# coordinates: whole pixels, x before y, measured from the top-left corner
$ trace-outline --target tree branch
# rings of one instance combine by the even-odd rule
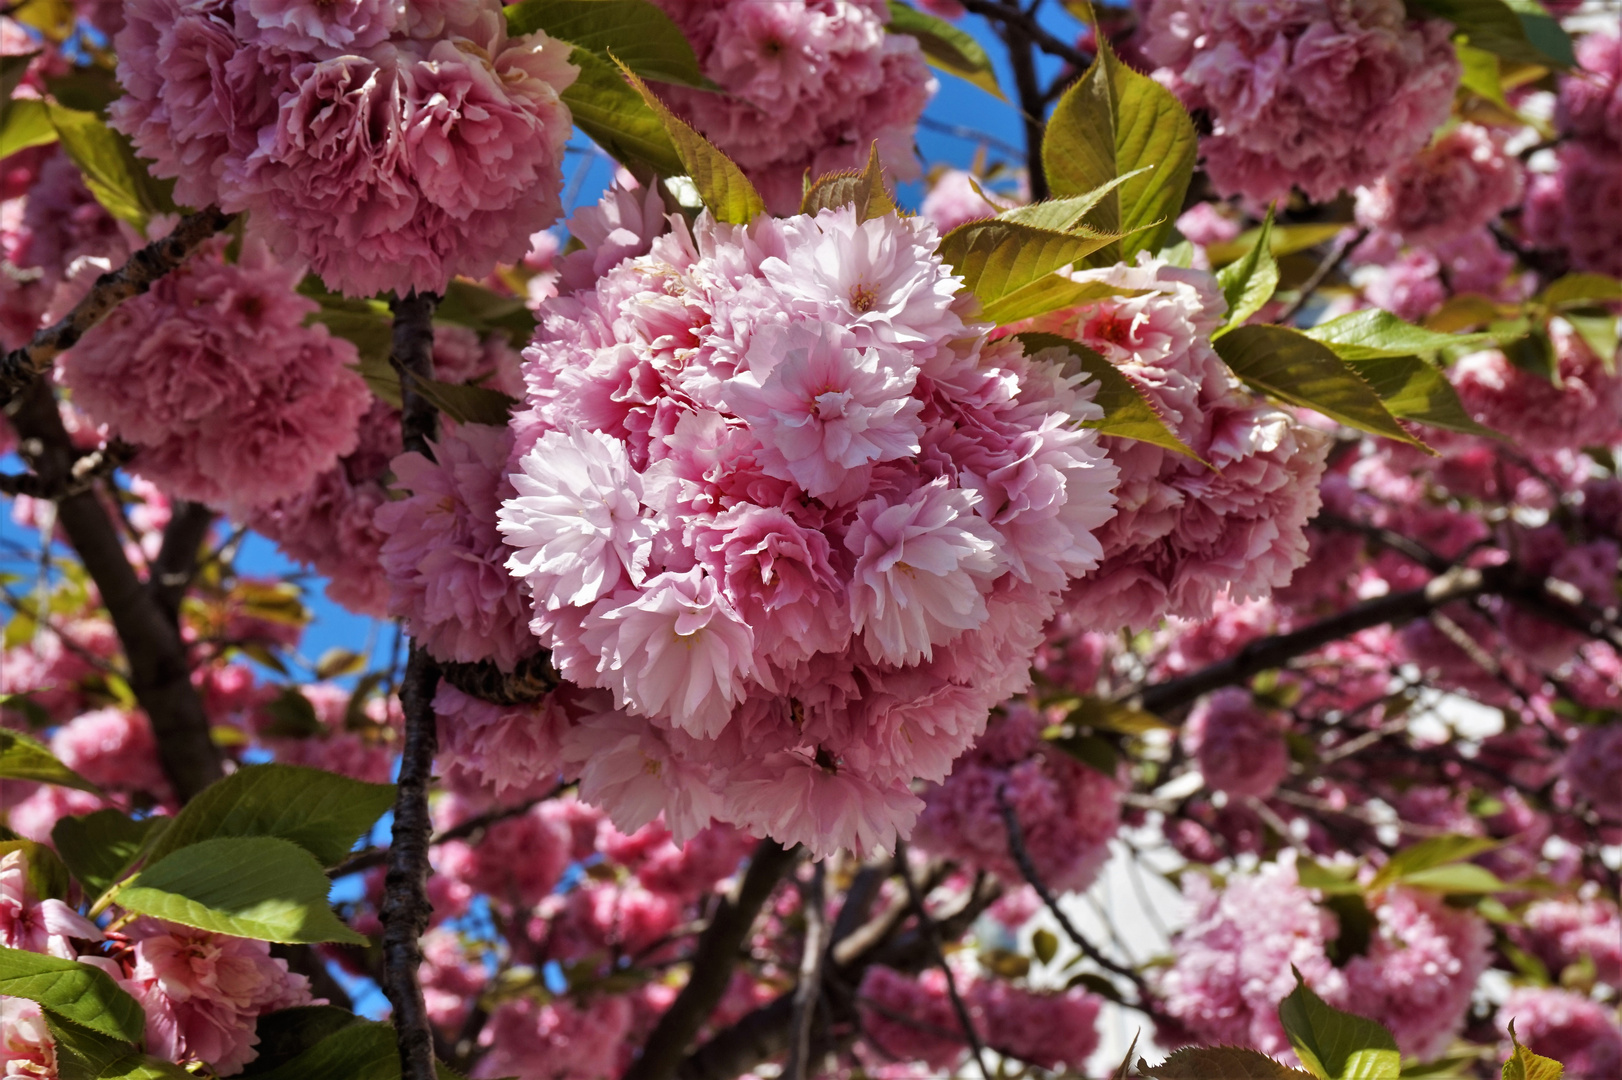
[[[789,1057],[782,1073],[784,1080],[806,1080],[811,1055],[812,1031],[822,996],[822,968],[827,951],[826,892],[826,877],[824,864],[819,861],[812,865],[810,881],[801,884],[801,905],[805,920],[805,930],[798,981],[794,991],[794,1010]]]
[[[961,0],[963,7],[970,12],[1014,28],[1033,45],[1050,55],[1065,61],[1079,72],[1087,69],[1093,63],[1093,58],[1048,32],[1034,16],[1028,14],[1016,4],[1001,3],[994,0]]]
[[[76,344],[83,334],[106,318],[121,302],[148,291],[152,284],[182,264],[204,242],[230,225],[235,215],[225,215],[215,206],[183,218],[167,236],[133,253],[124,266],[99,277],[87,296],[56,324],[38,331],[27,345],[7,353],[0,361],[0,407],[10,402],[17,394],[51,368],[56,357]]]
[[[1000,33],[1007,47],[1010,64],[1013,70],[1025,134],[1027,174],[1032,202],[1048,198],[1049,188],[1042,161],[1042,144],[1044,136],[1045,97],[1038,81],[1031,37],[1021,24],[1005,22]],[[1011,9],[1017,11],[1017,5],[1009,3],[986,3],[992,10],[1006,13]],[[978,4],[984,0],[970,0]]]
[[[950,1001],[964,1037],[968,1042],[982,1078],[989,1080],[992,1074],[987,1065],[983,1043],[957,986],[956,977],[945,957],[939,928],[925,906],[924,899],[907,864],[904,845],[898,842],[897,862],[908,893],[909,903],[924,939],[932,955],[933,964],[943,973]]]
[[[25,496],[44,500],[55,501],[91,490],[99,479],[111,474],[134,456],[136,448],[114,438],[104,446],[81,456],[73,463],[65,483],[49,485],[37,474],[0,475],[0,493],[9,496]]]
[[[646,1041],[639,1055],[621,1080],[669,1080],[676,1076],[684,1053],[705,1020],[709,1018],[724,993],[737,962],[739,950],[763,905],[793,862],[795,849],[786,849],[772,840],[763,840],[754,850],[747,870],[732,896],[724,898],[699,940],[691,961],[689,980]]]
[[[572,784],[561,784],[546,794],[510,806],[497,808],[471,818],[432,837],[429,846],[438,846],[450,842],[473,837],[495,824],[528,813],[534,806],[560,796]],[[376,849],[356,854],[341,864],[327,871],[328,878],[335,879],[388,864],[388,849]]]
[[[130,670],[130,686],[153,728],[162,769],[182,803],[224,775],[200,698],[191,682],[187,650],[176,625],[143,584],[125,555],[123,543],[103,504],[92,491],[84,490],[58,500],[58,520],[98,589],[120,639]],[[35,381],[14,403],[12,419],[20,437],[21,454],[48,489],[70,490],[74,466],[81,459],[62,422],[54,394],[47,382]]]
[[[433,379],[432,357],[433,339],[432,318],[439,301],[437,295],[412,292],[404,298],[392,300],[393,323],[390,361],[400,378],[402,403],[402,434],[404,449],[433,457],[428,443],[437,436],[437,410],[419,392],[420,383]]]
[[[443,679],[462,693],[499,705],[511,706],[533,704],[561,684],[561,678],[551,664],[549,652],[542,651],[518,662],[513,672],[503,672],[490,660],[467,663],[445,663],[441,665]]]
[[[1304,284],[1296,297],[1276,319],[1277,324],[1286,325],[1301,311],[1325,280],[1341,266],[1352,250],[1369,235],[1368,228],[1361,228],[1353,235],[1335,244]]]
[[[164,530],[161,548],[149,567],[148,585],[156,601],[172,621],[177,619],[181,602],[197,571],[199,552],[215,519],[215,512],[203,504],[189,501],[180,501],[174,505],[171,518]]]

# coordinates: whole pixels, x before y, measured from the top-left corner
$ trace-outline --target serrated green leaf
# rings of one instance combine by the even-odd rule
[[[1564,1067],[1560,1062],[1535,1054],[1519,1043],[1512,1018],[1509,1024],[1509,1032],[1512,1042],[1512,1054],[1504,1063],[1501,1073],[1502,1080],[1562,1080]]]
[[[254,1075],[257,1080],[398,1080],[401,1074],[398,1050],[392,1025],[384,1023],[361,1021],[335,1031],[302,1053],[274,1069]],[[436,1072],[440,1080],[457,1080],[457,1074],[436,1061]]]
[[[973,36],[943,20],[927,14],[897,0],[889,0],[890,18],[886,28],[889,32],[910,36],[917,40],[926,60],[936,68],[973,84],[999,99],[1006,100],[997,82],[994,68],[988,54]]]
[[[1569,323],[1575,332],[1600,361],[1608,375],[1614,375],[1619,346],[1622,342],[1622,320],[1608,312],[1588,313],[1569,311],[1560,316]]]
[[[963,279],[966,287],[978,297],[983,307],[997,310],[996,303],[1016,296],[1019,291],[1118,239],[1118,234],[1060,233],[1007,221],[993,219],[968,222],[945,235],[939,249],[943,260]]]
[[[1411,324],[1382,309],[1372,308],[1350,313],[1320,324],[1303,332],[1306,336],[1330,346],[1344,360],[1398,357],[1436,352],[1445,348],[1477,345],[1489,339],[1487,334],[1468,335],[1444,333]]]
[[[1360,377],[1327,346],[1289,328],[1270,325],[1238,326],[1215,342],[1216,350],[1233,372],[1254,389],[1292,404],[1312,409],[1349,426],[1424,448],[1424,444],[1402,427],[1367,382]]]
[[[871,148],[868,162],[862,173],[848,172],[832,173],[818,179],[803,195],[801,209],[802,214],[813,215],[822,210],[849,205],[854,206],[858,223],[896,211],[896,206],[885,183],[876,141]]]
[[[1270,206],[1251,249],[1243,257],[1218,271],[1216,276],[1229,308],[1223,327],[1213,337],[1220,337],[1230,329],[1243,323],[1262,309],[1275,293],[1279,282],[1279,268],[1271,252],[1270,237],[1273,224],[1273,212]]]
[[[1446,895],[1471,894],[1490,894],[1507,891],[1512,887],[1483,867],[1470,863],[1457,863],[1410,872],[1400,878],[1399,883],[1405,886]]]
[[[87,964],[0,946],[0,995],[32,1000],[50,1013],[112,1037],[132,1042],[143,1037],[146,1017],[139,1004],[102,970]]]
[[[237,1075],[246,1078],[268,1073],[293,1060],[334,1033],[363,1022],[361,1018],[348,1010],[328,1005],[293,1007],[260,1016],[255,1029],[258,1056]]]
[[[0,779],[24,780],[77,789],[99,794],[99,788],[59,761],[47,747],[27,735],[14,731],[0,729]]]
[[[1152,1080],[1308,1080],[1309,1074],[1282,1064],[1256,1050],[1227,1046],[1187,1048],[1173,1052],[1162,1064],[1151,1067],[1140,1061],[1139,1074]]]
[[[1467,859],[1500,846],[1500,842],[1488,838],[1459,835],[1447,835],[1426,839],[1393,854],[1369,883],[1369,891],[1376,891],[1389,885],[1406,881],[1411,875]]]
[[[185,846],[218,838],[245,837],[275,837],[301,846],[326,867],[344,860],[357,840],[394,804],[395,786],[365,783],[322,770],[280,764],[248,765],[204,790],[180,811],[148,857],[152,864]]]
[[[1439,369],[1416,356],[1404,356],[1346,360],[1347,366],[1366,381],[1393,415],[1433,426],[1475,435],[1496,437],[1497,433],[1477,423],[1466,411],[1453,386]]]
[[[58,1080],[192,1080],[191,1074],[175,1064],[145,1056],[126,1040],[113,1038],[76,1024],[46,1015],[46,1022],[56,1045]]]
[[[446,383],[435,380],[427,380],[417,385],[422,397],[433,404],[439,411],[459,423],[506,427],[517,401],[499,390],[482,386]]]
[[[88,897],[98,897],[127,875],[142,852],[170,822],[169,818],[153,817],[137,821],[114,809],[103,809],[84,816],[64,817],[57,822],[51,833],[52,841],[74,878],[79,881]]]
[[[1428,15],[1442,18],[1453,24],[1456,33],[1463,34],[1472,46],[1521,63],[1570,69],[1575,62],[1569,38],[1545,12],[1522,15],[1501,0],[1407,0],[1410,12],[1421,17]]]
[[[1555,308],[1573,304],[1580,305],[1609,302],[1622,299],[1622,280],[1606,275],[1593,273],[1571,273],[1563,276],[1552,283],[1537,296],[1538,301]]]
[[[1296,972],[1297,987],[1281,1002],[1278,1010],[1281,1023],[1304,1068],[1319,1080],[1398,1080],[1402,1058],[1391,1033],[1377,1022],[1333,1008],[1312,991]]]
[[[1120,176],[1090,191],[1081,194],[1045,200],[1005,210],[996,216],[1001,220],[1010,221],[1056,232],[1067,232],[1085,225],[1094,232],[1101,231],[1099,221],[1088,221],[1088,215],[1122,184],[1151,170],[1152,166],[1145,166]]]
[[[1117,231],[1130,235],[1103,255],[1111,260],[1129,258],[1139,250],[1159,250],[1171,233],[1193,173],[1198,141],[1193,122],[1175,96],[1155,81],[1121,64],[1100,34],[1098,54],[1093,64],[1060,98],[1049,121],[1042,145],[1042,162],[1052,190],[1058,196],[1080,195],[1145,166],[1154,166],[1151,172],[1140,173],[1106,196],[1094,213],[1102,231]]]
[[[310,852],[289,841],[266,835],[202,840],[153,861],[118,892],[117,903],[126,910],[218,933],[281,943],[342,942],[365,945],[367,939],[345,926],[333,913],[326,899],[330,882]]]
[[[577,79],[561,96],[570,109],[575,125],[607,153],[644,181],[651,181],[654,176],[676,176],[684,171],[683,161],[659,116],[623,78],[613,65],[585,49],[577,47],[571,54],[571,62],[580,70]]]
[[[1049,312],[1067,309],[1098,300],[1113,297],[1130,297],[1143,295],[1146,290],[1127,289],[1095,281],[1078,281],[1066,275],[1055,273],[1041,278],[991,303],[982,306],[982,313],[987,320],[1005,326]]]
[[[144,232],[146,224],[154,214],[172,212],[176,209],[169,194],[173,184],[155,181],[145,165],[138,160],[127,138],[111,129],[94,113],[46,103],[46,111],[65,152],[79,169],[87,188],[108,213]]]
[[[1327,866],[1305,857],[1297,857],[1296,868],[1298,884],[1304,888],[1315,889],[1326,895],[1348,895],[1361,893],[1361,887],[1356,878],[1356,867]]]
[[[718,221],[745,225],[766,210],[764,202],[741,168],[695,129],[679,118],[651,91],[640,77],[616,59],[622,74],[660,121],[674,146],[687,176],[692,180],[705,206]]]
[[[509,34],[519,35],[541,30],[559,40],[604,58],[611,53],[644,78],[703,88],[714,86],[704,76],[691,46],[675,22],[663,10],[646,0],[528,0],[505,7]]]
[[[1083,425],[1104,434],[1148,442],[1197,461],[1201,460],[1165,423],[1152,404],[1127,376],[1100,354],[1083,344],[1058,335],[1031,332],[1017,335],[1028,356],[1050,349],[1065,349],[1070,355],[1066,368],[1067,373],[1084,372],[1099,385],[1093,400],[1104,412],[1102,419],[1085,421]]]
[[[1347,227],[1343,224],[1273,225],[1269,235],[1269,250],[1276,260],[1298,253],[1335,239]],[[1242,258],[1253,249],[1261,231],[1258,227],[1243,232],[1233,240],[1206,245],[1205,251],[1212,266],[1220,267]]]

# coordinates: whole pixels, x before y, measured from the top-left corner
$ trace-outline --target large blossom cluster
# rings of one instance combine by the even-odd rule
[[[355,347],[318,325],[302,325],[318,305],[294,292],[299,271],[274,261],[257,245],[249,244],[239,263],[227,263],[218,249],[159,280],[149,292],[122,305],[86,335],[65,357],[61,378],[74,391],[74,405],[140,450],[136,468],[173,496],[196,500],[241,516],[300,493],[356,446],[357,424],[371,402],[365,382],[348,367],[356,362]]]
[[[1284,736],[1288,721],[1284,714],[1258,706],[1247,689],[1230,687],[1219,690],[1202,700],[1191,713],[1183,733],[1183,746],[1195,757],[1207,787],[1234,795],[1264,797],[1272,793],[1289,772],[1289,754]]]
[[[514,572],[534,599],[533,627],[568,680],[609,691],[618,711],[583,720],[563,735],[564,753],[586,763],[583,794],[610,778],[621,794],[606,804],[623,828],[641,824],[664,804],[673,831],[688,836],[712,816],[816,850],[887,848],[919,811],[911,780],[939,780],[982,729],[988,708],[1028,683],[1025,665],[1066,582],[1095,565],[1101,550],[1092,532],[1111,517],[1116,471],[1077,422],[1097,414],[1089,387],[1011,342],[988,343],[937,253],[933,227],[892,214],[862,222],[850,207],[742,226],[675,223],[647,255],[620,263],[590,291],[547,302],[527,363],[528,409],[516,416],[517,494],[500,511]]]
[[[1204,165],[1215,187],[1224,194],[1239,194],[1258,204],[1286,197],[1295,186],[1317,201],[1328,201],[1345,189],[1368,183],[1427,145],[1432,131],[1447,118],[1459,73],[1446,22],[1409,20],[1401,0],[1283,0],[1238,4],[1223,0],[1151,0],[1145,16],[1141,51],[1188,107],[1209,113],[1213,133],[1201,141]]]
[[[1140,292],[1040,316],[1014,328],[1060,333],[1087,344],[1118,366],[1143,391],[1168,426],[1202,461],[1140,441],[1110,438],[1101,441],[1119,468],[1118,515],[1101,530],[1105,561],[1073,588],[1067,603],[1079,606],[1094,626],[1146,628],[1163,615],[1206,618],[1220,595],[1241,601],[1286,584],[1308,553],[1303,527],[1319,508],[1318,486],[1329,438],[1241,389],[1209,343],[1227,305],[1209,273],[1180,269],[1144,256],[1137,265],[1073,273],[1076,278]]]
[[[765,4],[752,0],[659,0],[692,44],[705,75],[721,87],[723,94],[666,84],[659,89],[678,111],[742,167],[776,214],[792,213],[800,204],[804,176],[860,167],[875,141],[886,166],[900,180],[918,176],[913,142],[915,123],[937,88],[915,38],[885,31],[890,12],[882,0],[784,0]]]
[[[466,3],[292,0],[138,0],[126,6],[125,27],[115,38],[119,78],[127,93],[113,105],[112,118],[160,176],[176,178],[176,198],[184,204],[252,211],[251,227],[283,257],[307,262],[334,288],[362,296],[384,291],[441,291],[454,273],[483,278],[499,263],[516,263],[528,250],[530,236],[559,216],[562,149],[572,129],[570,113],[558,96],[576,77],[567,46],[539,33],[509,39],[501,6],[488,0]]]
[[[1458,238],[1494,220],[1504,210],[1520,202],[1523,184],[1522,167],[1488,128],[1465,122],[1443,135],[1423,151],[1357,192],[1356,215],[1360,225],[1395,233],[1411,244],[1434,244]]]
[[[1556,119],[1564,137],[1556,150],[1552,170],[1539,172],[1528,187],[1523,224],[1530,240],[1539,246],[1563,249],[1575,269],[1622,276],[1622,222],[1615,210],[1622,201],[1622,35],[1596,33],[1585,36],[1576,47],[1581,69],[1562,77]]]
[[[1564,448],[1608,445],[1622,435],[1622,381],[1563,319],[1551,324],[1550,339],[1558,374],[1558,382],[1515,365],[1502,351],[1487,350],[1462,357],[1448,371],[1465,407],[1483,424],[1515,439],[1518,445],[1534,451],[1556,451]]]

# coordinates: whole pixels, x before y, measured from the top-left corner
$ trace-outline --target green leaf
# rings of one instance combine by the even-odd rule
[[[1401,1055],[1390,1032],[1377,1022],[1335,1009],[1308,988],[1297,970],[1295,990],[1279,1005],[1279,1018],[1292,1045],[1306,1070],[1320,1080],[1397,1080],[1400,1074]]]
[[[9,101],[0,112],[0,159],[31,147],[51,144],[58,140],[57,131],[51,123],[44,101],[26,99]]]
[[[1148,173],[1154,167],[1145,166],[1118,177],[1085,193],[1041,201],[1011,208],[998,214],[999,219],[1059,232],[1068,232],[1085,225],[1094,232],[1099,232],[1098,221],[1088,221],[1088,215],[1113,192],[1132,178]]]
[[[1038,960],[1044,964],[1050,964],[1057,952],[1058,944],[1058,939],[1052,932],[1045,929],[1038,929],[1033,933],[1032,942],[1033,950]]]
[[[390,1024],[362,1021],[347,1026],[333,1032],[302,1053],[274,1069],[251,1074],[258,1080],[398,1080],[401,1074],[398,1049],[393,1028]],[[441,1080],[455,1080],[457,1074],[436,1061],[436,1071]]]
[[[577,79],[561,96],[570,109],[575,125],[605,151],[644,181],[651,181],[654,176],[674,176],[684,172],[685,166],[660,117],[622,77],[613,65],[585,49],[577,47],[571,54],[570,61],[580,69]]]
[[[1512,1042],[1513,1052],[1502,1068],[1502,1080],[1561,1080],[1564,1067],[1560,1062],[1535,1054],[1519,1043],[1512,1018],[1509,1024],[1509,1032]]]
[[[1162,1064],[1150,1067],[1140,1060],[1138,1071],[1141,1076],[1155,1080],[1306,1080],[1311,1075],[1282,1064],[1258,1051],[1240,1047],[1221,1046],[1205,1048],[1187,1048],[1173,1052]]]
[[[1122,65],[1100,35],[1100,47],[1093,65],[1062,95],[1048,123],[1042,147],[1042,160],[1053,192],[1058,196],[1079,195],[1148,165],[1154,170],[1137,175],[1107,195],[1096,211],[1101,230],[1130,234],[1118,248],[1118,258],[1128,258],[1140,250],[1157,250],[1166,243],[1192,177],[1197,151],[1197,135],[1191,119],[1172,93],[1153,80]],[[1116,248],[1105,254],[1117,257]]]
[[[1614,375],[1619,344],[1622,344],[1622,320],[1606,311],[1594,314],[1569,311],[1561,315],[1600,361],[1607,374]]]
[[[1279,268],[1271,252],[1270,236],[1273,225],[1273,211],[1270,207],[1254,242],[1244,257],[1219,270],[1216,275],[1228,305],[1228,312],[1223,327],[1213,336],[1218,338],[1232,328],[1241,324],[1261,310],[1275,293],[1279,282]]]
[[[1061,233],[996,219],[967,222],[948,233],[941,241],[939,254],[979,299],[989,318],[996,322],[998,312],[1028,309],[1029,303],[1020,291],[1119,238],[1117,234]]]
[[[419,384],[420,394],[440,411],[458,423],[505,427],[517,402],[503,392],[483,386],[447,383],[434,380],[428,380]]]
[[[327,903],[329,882],[321,866],[308,851],[289,841],[267,836],[217,838],[193,843],[149,864],[118,893],[117,903],[126,910],[214,932],[281,943],[344,942],[364,945],[368,941],[338,920]]]
[[[1558,308],[1569,305],[1584,305],[1608,302],[1622,299],[1622,280],[1605,275],[1592,273],[1574,273],[1565,275],[1552,283],[1538,295],[1537,300],[1553,308]]]
[[[525,347],[533,336],[536,319],[522,298],[502,295],[465,279],[452,279],[435,311],[435,320],[467,327],[482,333],[503,332],[515,348]]]
[[[324,867],[344,861],[358,839],[394,804],[395,786],[365,783],[322,770],[280,764],[248,765],[204,790],[183,808],[153,850],[150,859],[154,863],[184,846],[222,837],[274,837],[297,844],[315,856]]]
[[[1048,349],[1061,348],[1072,354],[1065,370],[1084,372],[1099,384],[1093,401],[1105,412],[1101,419],[1085,421],[1082,426],[1097,430],[1102,434],[1145,441],[1199,461],[1198,457],[1168,426],[1142,391],[1118,368],[1104,357],[1084,344],[1057,335],[1031,332],[1017,335],[1029,356]]]
[[[1569,38],[1545,12],[1520,14],[1503,0],[1406,0],[1411,13],[1421,17],[1428,15],[1442,18],[1453,24],[1456,32],[1464,35],[1472,46],[1521,63],[1569,69],[1576,64]]]
[[[705,206],[718,221],[745,225],[766,210],[758,192],[736,164],[697,131],[672,113],[634,72],[616,60],[626,80],[658,118],[675,147],[686,174],[691,178]]]
[[[1484,867],[1470,863],[1457,863],[1414,871],[1404,875],[1400,880],[1401,885],[1446,895],[1463,894],[1491,894],[1510,890],[1510,886]]]
[[[238,1076],[251,1077],[270,1072],[289,1062],[336,1032],[363,1022],[361,1018],[348,1010],[328,1005],[295,1007],[260,1016],[255,1029],[258,1055]]]
[[[1344,968],[1355,957],[1367,955],[1376,931],[1378,920],[1360,891],[1339,892],[1324,899],[1323,906],[1336,915],[1338,926],[1337,937],[1327,945],[1327,953],[1335,966]]]
[[[1093,734],[1064,734],[1062,732],[1047,738],[1054,746],[1079,762],[1106,776],[1113,777],[1117,775],[1120,759],[1120,752],[1116,745],[1103,737]]]
[[[1304,888],[1315,889],[1326,895],[1352,895],[1361,893],[1361,887],[1356,879],[1356,868],[1349,866],[1327,866],[1314,860],[1298,856],[1296,863],[1298,884]]]
[[[1453,386],[1438,368],[1416,356],[1408,356],[1347,360],[1347,366],[1368,383],[1391,413],[1396,416],[1450,430],[1496,438],[1497,433],[1477,423],[1466,411]]]
[[[271,721],[261,729],[261,734],[271,737],[284,738],[307,738],[324,734],[325,727],[309,698],[295,686],[284,686],[264,707],[264,711]]]
[[[30,52],[0,57],[0,97],[9,105],[16,89],[32,63],[42,53],[38,50]]]
[[[173,188],[152,178],[146,165],[139,161],[126,137],[112,130],[94,113],[47,103],[46,110],[65,151],[79,169],[86,185],[98,202],[111,214],[144,232],[146,224],[153,214],[172,212],[175,208],[168,192]]]
[[[854,206],[859,223],[896,211],[896,206],[885,184],[876,141],[871,148],[868,162],[862,173],[840,172],[827,175],[817,180],[806,192],[802,200],[801,213],[813,215],[823,209],[849,205]]]
[[[1092,696],[1083,696],[1070,708],[1067,718],[1072,723],[1099,730],[1103,730],[1132,735],[1141,735],[1154,730],[1166,730],[1173,727],[1159,716],[1123,703]]]
[[[1577,62],[1572,41],[1559,22],[1539,0],[1506,0],[1507,5],[1514,11],[1520,20],[1528,41],[1546,56],[1554,60],[1558,66],[1568,69],[1577,67]]]
[[[1005,326],[1052,311],[1067,309],[1109,297],[1129,297],[1143,295],[1145,290],[1127,289],[1095,281],[1078,281],[1068,276],[1054,273],[1045,276],[982,308],[982,314],[989,320]]]
[[[911,36],[916,39],[927,61],[938,69],[976,85],[997,98],[1006,100],[998,84],[990,56],[973,36],[943,20],[927,14],[897,0],[889,0],[890,18],[886,28],[889,32]]]
[[[673,20],[663,10],[646,0],[527,0],[504,8],[510,34],[517,35],[540,31],[605,59],[612,53],[629,68],[645,78],[703,88],[714,86],[703,74],[691,45]]]
[[[1488,340],[1489,335],[1481,334],[1468,335],[1443,333],[1413,325],[1382,309],[1371,308],[1350,313],[1320,324],[1303,332],[1309,337],[1328,345],[1344,360],[1397,357],[1436,352],[1445,348],[1477,345]]]
[[[1347,227],[1343,224],[1274,225],[1269,231],[1269,250],[1275,259],[1298,253],[1335,239]],[[1260,227],[1244,231],[1233,240],[1208,245],[1205,250],[1211,265],[1220,267],[1244,257],[1253,247],[1260,234]]]
[[[1411,875],[1467,859],[1500,846],[1500,842],[1486,838],[1460,835],[1447,835],[1429,838],[1393,854],[1370,882],[1368,888],[1372,892],[1390,885],[1406,881]]]
[[[19,732],[0,729],[0,779],[24,780],[77,789],[99,794],[99,788],[59,761],[47,747],[30,737]]]
[[[50,838],[73,876],[83,886],[87,896],[98,897],[127,875],[145,848],[172,819],[154,816],[137,822],[116,809],[103,809],[87,815],[61,818],[54,827]]]
[[[26,866],[26,877],[30,890],[37,899],[65,899],[68,894],[70,882],[68,869],[56,852],[49,847],[23,838],[0,839],[0,860],[14,852],[20,852]]]
[[[78,962],[0,946],[0,995],[32,1000],[49,1012],[106,1035],[132,1042],[142,1037],[145,1027],[145,1015],[139,1004],[99,968]]]
[[[46,1021],[56,1046],[58,1080],[192,1080],[192,1075],[176,1064],[145,1056],[126,1040],[110,1037],[77,1024],[61,1020],[47,1014]]]
[[[1310,408],[1349,426],[1424,448],[1423,444],[1401,426],[1369,384],[1324,345],[1292,329],[1268,324],[1236,327],[1214,343],[1217,351],[1233,372],[1254,389],[1295,405]]]

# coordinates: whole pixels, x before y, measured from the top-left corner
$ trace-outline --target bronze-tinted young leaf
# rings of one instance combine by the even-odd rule
[[[1051,273],[990,303],[982,304],[982,313],[985,319],[998,325],[1008,325],[1049,312],[1066,309],[1109,297],[1130,297],[1142,295],[1144,290],[1127,289],[1096,281],[1077,281],[1065,274]]]
[[[896,212],[896,206],[885,183],[876,141],[871,148],[867,165],[861,173],[847,172],[832,173],[818,179],[806,192],[802,200],[801,213],[811,215],[825,209],[848,205],[854,206],[859,222]]]
[[[944,260],[966,284],[986,308],[1114,241],[1118,236],[1087,233],[1060,233],[996,219],[967,222],[945,235],[938,250]]]
[[[1327,346],[1289,328],[1270,325],[1238,326],[1215,342],[1216,349],[1233,372],[1254,389],[1294,405],[1312,409],[1349,426],[1424,448],[1393,416],[1370,385],[1355,372]]]
[[[1329,223],[1325,224],[1309,224],[1273,225],[1269,231],[1269,249],[1275,260],[1313,248],[1336,238],[1346,228],[1344,224]],[[1261,229],[1257,227],[1243,232],[1232,240],[1206,245],[1205,252],[1212,266],[1220,267],[1240,259],[1253,249]]]
[[[1161,1065],[1151,1066],[1140,1062],[1139,1075],[1152,1080],[1310,1080],[1311,1074],[1289,1067],[1256,1050],[1227,1046],[1187,1048],[1175,1051]]]
[[[441,412],[458,422],[502,427],[506,427],[517,401],[499,390],[481,386],[445,383],[435,380],[429,380],[420,385],[421,394]]]
[[[1152,404],[1124,373],[1104,357],[1083,344],[1057,335],[1038,333],[1018,334],[1028,356],[1049,349],[1068,350],[1075,371],[1084,372],[1100,385],[1093,400],[1105,413],[1101,419],[1087,421],[1083,424],[1104,434],[1145,441],[1196,460],[1201,460],[1166,424]]]
[[[916,39],[926,59],[932,66],[971,83],[1000,99],[1004,99],[989,55],[973,36],[943,20],[927,14],[899,0],[889,0],[890,19],[887,25],[888,32],[908,35]]]
[[[173,184],[154,180],[145,164],[138,160],[127,138],[111,129],[96,114],[47,103],[46,111],[65,152],[79,169],[87,187],[96,199],[109,213],[143,231],[153,214],[173,212],[175,207],[169,194]]]
[[[1553,308],[1611,302],[1622,300],[1622,280],[1607,275],[1592,273],[1572,273],[1561,277],[1552,283],[1538,295],[1537,300]]]
[[[713,86],[702,72],[690,43],[671,17],[648,0],[525,0],[504,8],[510,34],[518,35],[540,30],[557,39],[605,58],[611,53],[644,78],[704,88]]]
[[[745,225],[766,210],[759,193],[735,163],[693,128],[674,114],[633,71],[616,59],[622,74],[660,121],[705,205],[718,221]]]
[[[1562,1080],[1564,1065],[1553,1059],[1535,1054],[1519,1043],[1512,1018],[1509,1023],[1509,1032],[1512,1043],[1512,1053],[1503,1065],[1501,1073],[1502,1080]]]
[[[1134,176],[1106,196],[1094,212],[1102,230],[1130,234],[1105,256],[1130,257],[1139,250],[1159,250],[1169,236],[1193,173],[1198,141],[1192,121],[1175,96],[1155,81],[1122,65],[1102,38],[1094,65],[1062,95],[1049,121],[1042,146],[1042,160],[1052,191],[1059,196],[1079,195],[1149,165],[1152,170]]]

